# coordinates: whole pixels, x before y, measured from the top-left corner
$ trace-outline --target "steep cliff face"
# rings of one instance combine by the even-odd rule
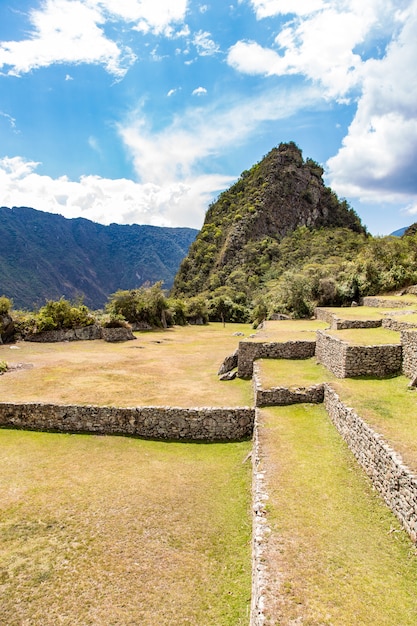
[[[365,232],[358,217],[345,201],[340,201],[334,193],[324,185],[322,178],[323,170],[318,164],[310,159],[304,160],[300,149],[293,143],[281,144],[248,171],[243,172],[239,180],[227,191],[221,194],[216,202],[208,209],[203,227],[190,249],[188,257],[184,260],[174,282],[174,293],[188,295],[218,288],[238,268],[245,270],[245,266],[251,266],[262,257],[265,267],[269,256],[272,261],[275,245],[280,239],[301,225],[313,230],[323,227],[346,227],[357,232]]]

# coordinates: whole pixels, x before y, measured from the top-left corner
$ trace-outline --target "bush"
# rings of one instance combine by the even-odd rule
[[[106,306],[106,312],[111,315],[121,316],[130,323],[147,324],[153,327],[163,327],[167,325],[167,316],[169,309],[169,305],[162,290],[162,282],[159,282],[150,287],[143,287],[139,289],[129,290],[119,290],[110,296],[109,301]]]
[[[6,362],[2,360],[0,360],[0,374],[1,374],[5,373],[8,369],[8,366]]]
[[[204,324],[208,323],[208,314],[207,305],[205,299],[201,296],[197,296],[189,299],[186,303],[186,317],[188,323],[195,324],[201,323]]]
[[[13,305],[13,301],[5,296],[3,295],[1,296],[0,297],[0,315],[4,315],[9,314],[11,310]]]
[[[69,329],[91,325],[95,323],[95,318],[86,306],[82,304],[72,304],[63,297],[58,301],[47,301],[46,305],[41,307],[36,317],[36,332],[51,330]]]
[[[114,313],[107,313],[102,315],[98,321],[100,325],[104,328],[129,328],[129,325],[122,315]]]

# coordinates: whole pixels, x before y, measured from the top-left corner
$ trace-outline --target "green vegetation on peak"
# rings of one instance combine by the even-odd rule
[[[271,267],[283,258],[282,241],[298,229],[304,228],[309,234],[318,229],[342,229],[348,233],[348,238],[362,242],[366,232],[358,217],[345,201],[340,201],[334,192],[324,185],[322,178],[323,170],[320,165],[311,159],[304,160],[301,150],[293,143],[279,145],[249,170],[243,172],[238,181],[220,196],[208,209],[203,227],[182,263],[174,281],[173,294],[178,297],[188,297],[203,293],[223,300],[217,308],[226,307],[225,299],[231,300],[235,305],[244,306],[253,301]]]

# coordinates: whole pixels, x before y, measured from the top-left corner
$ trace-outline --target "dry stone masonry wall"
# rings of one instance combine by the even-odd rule
[[[93,340],[100,339],[109,342],[115,342],[131,340],[135,339],[131,329],[126,327],[110,328],[105,328],[94,324],[89,326],[72,329],[67,329],[44,331],[37,333],[29,334],[25,336],[25,341],[43,343],[51,343],[71,341]]]
[[[332,312],[324,308],[318,307],[315,310],[315,315],[316,319],[327,322],[331,330],[353,329],[364,328],[374,328],[382,326],[382,315],[380,319],[369,320],[351,319],[347,319],[337,316]]]
[[[278,406],[289,405],[299,403],[322,403],[324,398],[324,388],[323,384],[313,385],[309,387],[274,387],[270,389],[262,389],[259,364],[254,363],[253,383],[255,402],[255,407],[270,406]]]
[[[401,333],[401,341],[403,348],[403,373],[408,377],[414,379],[417,375],[417,329],[413,330],[403,330]]]
[[[318,361],[326,367],[338,378],[353,377],[371,375],[377,377],[383,377],[400,372],[402,367],[402,346],[398,344],[376,345],[371,346],[353,345],[347,343],[323,331],[317,330],[316,356]]]
[[[126,408],[70,405],[57,405],[38,403],[17,404],[13,403],[0,403],[0,427],[42,431],[93,433],[97,434],[138,436],[151,439],[197,441],[238,441],[252,437],[254,419],[254,409],[246,407],[234,408],[193,408],[147,407]]]
[[[255,342],[243,341],[239,343],[238,364],[238,376],[241,378],[251,378],[253,374],[253,364],[256,359],[265,358],[288,359],[306,359],[314,356],[316,343],[315,341],[291,341],[279,343],[271,342]]]
[[[368,425],[350,408],[341,401],[338,395],[329,385],[325,383],[324,401],[326,409],[332,421],[360,464],[371,479],[374,486],[397,517],[414,542],[417,540],[417,477],[404,464],[400,456],[385,442],[383,438]]]

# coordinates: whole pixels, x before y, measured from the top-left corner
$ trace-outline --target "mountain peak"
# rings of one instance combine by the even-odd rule
[[[226,191],[209,207],[202,230],[191,247],[188,256],[183,262],[174,283],[174,291],[178,294],[191,295],[220,286],[236,268],[243,268],[260,250],[265,240],[278,241],[301,226],[311,229],[326,227],[345,227],[359,233],[365,230],[356,214],[345,201],[340,201],[332,190],[324,185],[322,178],[323,168],[311,159],[304,160],[300,148],[293,142],[280,144],[249,170],[244,171],[237,182]],[[213,281],[213,270],[217,279]]]

